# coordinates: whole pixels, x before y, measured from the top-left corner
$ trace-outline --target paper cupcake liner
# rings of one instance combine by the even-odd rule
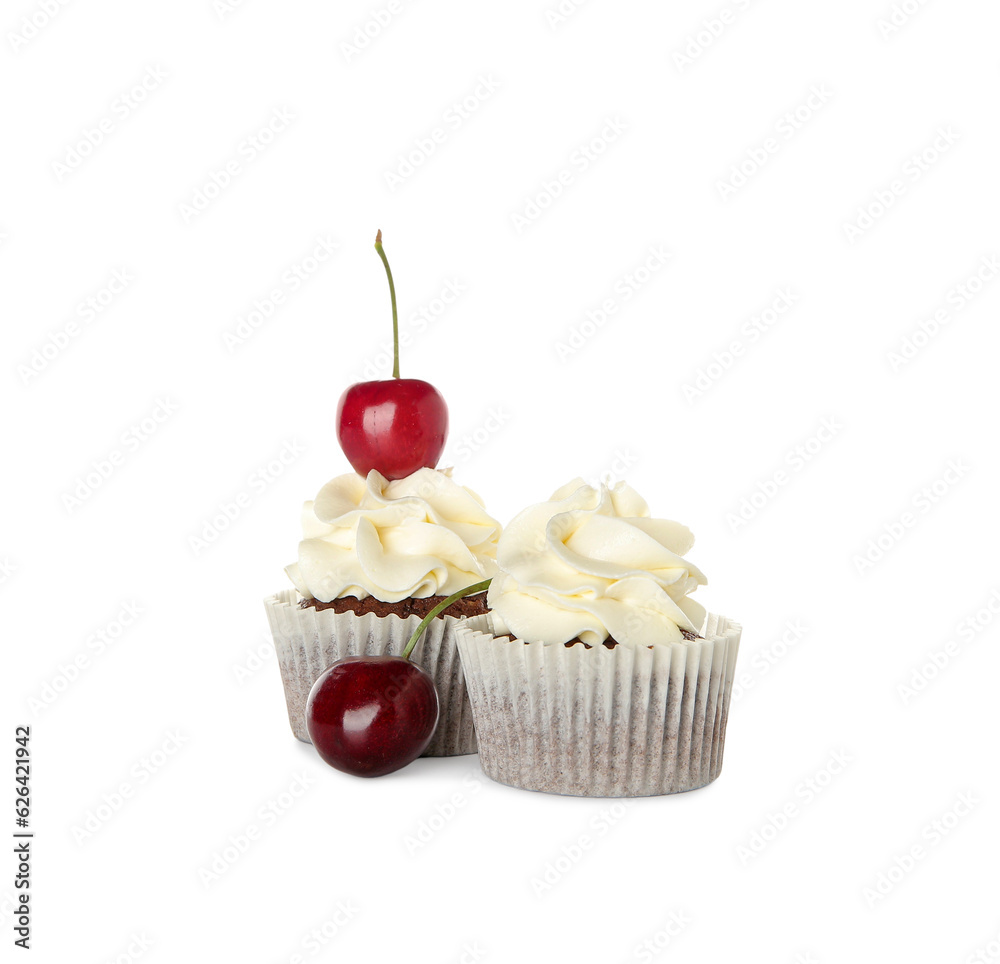
[[[631,797],[673,793],[699,788],[713,781],[721,770],[728,713],[741,627],[725,617],[708,615],[703,639],[638,647],[620,644],[614,648],[550,645],[493,637],[489,615],[464,621],[456,632],[476,725],[482,769],[491,779],[514,787],[577,796]]]
[[[290,724],[295,737],[304,742],[311,742],[305,725],[304,712],[308,695],[315,680],[335,661],[350,655],[400,654],[422,619],[417,614],[404,618],[393,615],[383,617],[373,614],[335,613],[332,609],[298,608],[299,596],[295,590],[286,590],[266,598],[265,603],[281,673]],[[477,748],[472,715],[453,631],[462,620],[449,616],[433,619],[410,658],[432,677],[439,697],[440,713],[438,725],[424,756],[449,756],[475,753]]]

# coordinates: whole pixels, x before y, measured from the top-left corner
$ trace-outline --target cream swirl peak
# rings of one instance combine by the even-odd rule
[[[576,638],[593,646],[610,637],[626,645],[652,645],[683,640],[683,631],[699,633],[706,611],[688,595],[707,580],[697,568],[681,557],[693,546],[693,535],[683,524],[651,518],[647,503],[626,483],[595,488],[577,478],[555,492],[549,501],[522,510],[505,529],[498,543],[499,574],[493,579],[488,596],[496,635],[511,633],[528,642],[560,644]]]
[[[300,594],[326,602],[342,596],[371,597],[391,603],[415,596],[448,595],[493,575],[500,524],[486,513],[480,496],[450,479],[450,472],[424,468],[404,478],[388,481],[374,469],[364,478],[352,472],[328,481],[313,501],[304,503],[302,518],[304,537],[299,546],[298,561],[285,570]]]

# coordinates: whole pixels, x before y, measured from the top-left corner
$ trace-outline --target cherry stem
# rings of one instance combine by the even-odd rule
[[[446,598],[434,607],[422,620],[410,638],[401,655],[405,659],[409,659],[411,653],[432,619],[436,617],[455,602],[462,598],[488,589],[492,579],[488,579],[460,590]]]
[[[399,348],[398,321],[396,297],[392,273],[382,246],[382,234],[379,228],[376,239],[375,248],[385,268],[388,280],[391,298],[393,325],[393,340],[394,360],[392,378],[400,379],[399,362]]]

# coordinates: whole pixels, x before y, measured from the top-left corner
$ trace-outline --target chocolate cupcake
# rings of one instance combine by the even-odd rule
[[[334,662],[348,655],[400,654],[423,617],[447,596],[495,574],[496,546],[501,527],[485,510],[479,496],[451,480],[450,472],[424,468],[403,479],[388,481],[374,469],[365,479],[353,472],[331,480],[303,510],[303,532],[297,562],[285,568],[295,588],[271,595],[265,603],[279,661],[291,727],[296,738],[309,742],[303,715],[308,694],[315,680]],[[467,617],[488,612],[484,593],[460,599],[432,621],[410,657],[433,678],[440,701],[439,723],[425,756],[446,756],[476,752],[476,735],[454,636],[455,627]]]
[[[679,523],[651,518],[647,504],[628,485],[594,488],[577,479],[556,492],[549,501],[524,510],[507,526],[498,544],[499,573],[488,590],[490,613],[464,621],[456,631],[478,736],[481,764],[488,777],[511,786],[571,795],[624,797],[672,793],[701,787],[720,773],[741,626],[725,617],[708,614],[689,594],[707,580],[684,556],[694,543],[690,531]]]

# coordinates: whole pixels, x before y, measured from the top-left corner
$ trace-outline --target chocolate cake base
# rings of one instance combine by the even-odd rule
[[[395,615],[405,619],[414,614],[423,618],[446,598],[443,594],[419,598],[408,598],[395,603],[387,603],[370,596],[362,599],[352,596],[343,596],[328,602],[323,602],[313,598],[303,598],[299,604],[300,609],[312,608],[320,611],[332,609],[337,613],[351,612],[357,615],[374,614],[381,617]],[[437,616],[452,616],[456,618],[479,616],[485,614],[489,611],[486,601],[486,591],[459,599]]]
[[[587,644],[577,637],[563,644],[566,648],[579,644],[588,649],[592,648],[591,644]],[[601,642],[604,648],[613,649],[620,644],[617,640],[610,636]],[[683,637],[687,640],[701,639],[702,637],[697,634],[685,630],[681,630]]]
[[[577,637],[562,644],[567,648],[577,645],[581,645],[586,649],[592,649],[592,644],[588,644]],[[603,640],[601,645],[608,649],[613,649],[619,645],[617,640],[610,636]],[[683,636],[686,640],[703,639],[700,635],[692,633],[686,630],[681,630]],[[504,634],[495,638],[515,640],[515,637],[511,634]],[[652,645],[646,647],[652,649]]]

